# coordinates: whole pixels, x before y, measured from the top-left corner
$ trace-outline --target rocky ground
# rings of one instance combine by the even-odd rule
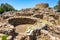
[[[16,12],[12,11],[5,12],[2,14],[0,14],[0,40],[2,40],[5,36],[6,40],[60,40],[60,12],[56,12],[58,11],[54,9],[49,7],[49,5],[47,4],[41,3],[43,4],[38,4],[33,8],[29,8],[23,9],[19,11]]]

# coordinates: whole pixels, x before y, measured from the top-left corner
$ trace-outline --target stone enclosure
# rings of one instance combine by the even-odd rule
[[[49,5],[48,4],[40,3],[42,4],[38,4],[33,8],[29,8],[23,9],[19,11],[16,12],[12,11],[4,12],[4,13],[0,15],[0,36],[8,35],[9,36],[5,39],[8,40],[60,40],[60,12],[58,12],[54,9],[49,7]],[[2,40],[1,36],[0,39],[1,40]]]

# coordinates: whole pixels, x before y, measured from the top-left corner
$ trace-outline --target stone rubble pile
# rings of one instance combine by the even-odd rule
[[[56,12],[58,11],[52,8],[50,8],[48,4],[40,3],[42,4],[38,4],[33,8],[29,8],[23,9],[19,11],[16,12],[12,11],[4,12],[4,13],[0,15],[0,35],[1,33],[0,37],[3,33],[4,35],[2,36],[7,35],[9,36],[5,39],[8,40],[60,40],[60,12]],[[1,40],[2,40],[1,36],[0,39]],[[20,32],[23,31],[25,32]],[[34,21],[35,21],[35,22],[34,23]],[[32,25],[32,23],[33,23],[33,24]],[[19,32],[16,32],[17,31]]]

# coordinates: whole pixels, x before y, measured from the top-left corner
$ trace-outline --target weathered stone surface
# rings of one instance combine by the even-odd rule
[[[15,27],[11,25],[6,23],[1,23],[0,26],[0,33],[10,34],[11,30],[12,32],[14,28]]]
[[[12,38],[12,36],[8,36],[7,39],[7,40],[11,40]]]
[[[60,35],[60,12],[55,11],[55,9],[49,7],[49,5],[45,3],[46,4],[42,3],[40,4],[38,4],[34,7],[36,8],[31,8],[23,9],[19,11],[16,12],[12,11],[4,12],[4,13],[0,15],[0,33],[5,34],[7,34],[8,35],[7,40],[56,40],[60,40],[59,37],[60,39],[59,33]],[[12,38],[13,39],[11,39],[11,38]]]
[[[40,3],[42,4],[38,4],[37,3],[36,8],[46,8],[50,6],[46,3]]]

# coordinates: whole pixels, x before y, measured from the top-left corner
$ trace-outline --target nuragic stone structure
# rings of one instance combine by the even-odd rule
[[[49,6],[47,3],[40,3],[42,4],[37,4],[34,8],[30,8],[22,9],[21,10],[16,12],[12,11],[5,12],[2,14],[0,14],[0,40],[1,40],[5,37],[6,40],[60,40],[60,12],[59,12],[56,10],[50,7]]]

